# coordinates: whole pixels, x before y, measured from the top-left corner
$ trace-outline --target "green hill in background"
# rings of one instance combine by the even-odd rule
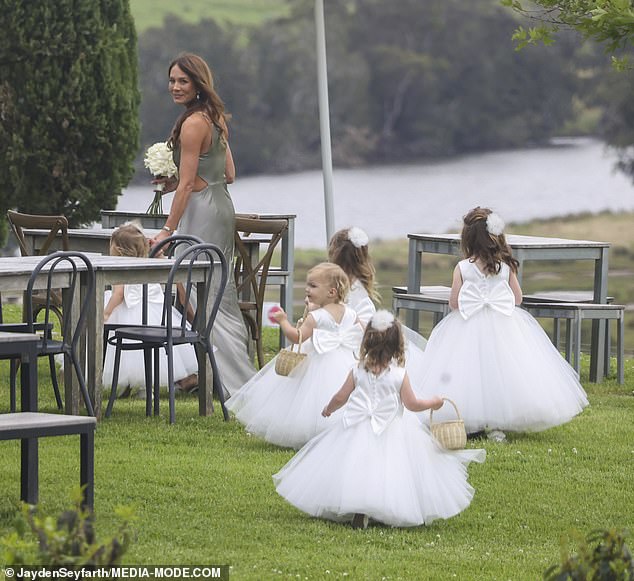
[[[161,27],[166,15],[173,14],[190,23],[196,23],[205,18],[212,18],[218,21],[245,24],[255,24],[268,19],[286,15],[288,11],[288,6],[285,0],[182,0],[176,3],[171,0],[130,0],[130,5],[138,33],[142,32],[151,27]]]

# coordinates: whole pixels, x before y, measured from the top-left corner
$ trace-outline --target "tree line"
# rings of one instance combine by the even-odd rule
[[[221,24],[209,18],[193,25],[169,16],[161,28],[148,29],[137,39],[127,0],[0,0],[4,34],[0,38],[0,175],[3,183],[0,212],[13,207],[30,213],[65,213],[73,226],[99,220],[99,209],[115,207],[119,193],[131,180],[148,181],[142,161],[147,146],[166,139],[179,112],[167,92],[168,64],[181,51],[197,52],[209,62],[215,74],[217,88],[231,113],[230,140],[240,175],[291,171],[319,167],[320,153],[313,0],[293,0],[288,16],[254,26]],[[337,167],[409,161],[476,151],[540,145],[571,127],[588,111],[601,112],[601,120],[591,128],[622,150],[621,168],[634,171],[628,148],[634,141],[633,75],[611,73],[607,58],[595,44],[582,43],[573,32],[558,33],[557,43],[517,52],[511,38],[522,16],[492,0],[396,0],[351,0],[325,3],[333,159]]]

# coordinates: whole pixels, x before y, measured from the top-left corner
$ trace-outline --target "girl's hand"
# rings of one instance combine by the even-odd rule
[[[270,317],[274,319],[278,324],[282,322],[283,320],[287,320],[288,318],[287,314],[285,312],[281,307],[270,314]]]
[[[321,415],[324,417],[328,417],[332,414],[328,411],[328,406],[327,406],[322,410]]]

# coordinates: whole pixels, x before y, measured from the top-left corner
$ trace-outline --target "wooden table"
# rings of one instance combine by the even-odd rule
[[[280,268],[270,268],[267,280],[267,286],[279,286],[280,292],[280,304],[285,311],[292,312],[293,306],[294,262],[294,232],[296,214],[235,214],[239,216],[260,219],[284,219],[288,221],[288,228],[282,238],[280,245]],[[82,252],[92,252],[107,255],[109,251],[110,238],[115,226],[139,215],[134,213],[122,213],[111,211],[102,211],[102,228],[77,228],[68,230],[70,249]],[[26,242],[34,253],[40,247],[48,235],[49,231],[34,229],[25,229],[24,233]],[[144,228],[145,235],[152,237],[161,231],[158,229]],[[258,263],[258,246],[253,244],[253,265]]]
[[[506,239],[513,250],[513,255],[519,262],[518,278],[521,284],[524,262],[530,260],[592,260],[594,264],[593,302],[602,304],[607,302],[608,260],[609,243],[593,241],[517,235],[506,235]],[[422,257],[424,253],[444,254],[461,256],[460,241],[460,234],[408,234],[409,242],[408,273],[408,293],[418,293],[423,281],[423,272]],[[602,380],[605,375],[604,352],[606,325],[605,321],[594,320],[592,328],[590,380],[594,382]],[[418,314],[411,310],[407,316],[408,327],[418,328]]]

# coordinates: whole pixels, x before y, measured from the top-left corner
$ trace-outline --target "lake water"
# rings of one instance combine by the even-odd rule
[[[470,155],[439,162],[352,169],[334,169],[334,188],[335,228],[360,225],[372,239],[404,239],[409,232],[442,232],[460,227],[462,216],[473,207],[479,205],[493,208],[510,223],[587,212],[634,210],[634,187],[629,179],[614,169],[616,158],[601,142],[591,139],[559,139],[550,147]],[[296,246],[303,248],[323,248],[326,244],[322,175],[319,170],[283,175],[264,175],[241,178],[229,187],[237,212],[296,214]],[[128,188],[120,198],[117,209],[124,211],[145,211],[154,195],[149,186]],[[172,195],[165,195],[163,208],[168,211]]]

